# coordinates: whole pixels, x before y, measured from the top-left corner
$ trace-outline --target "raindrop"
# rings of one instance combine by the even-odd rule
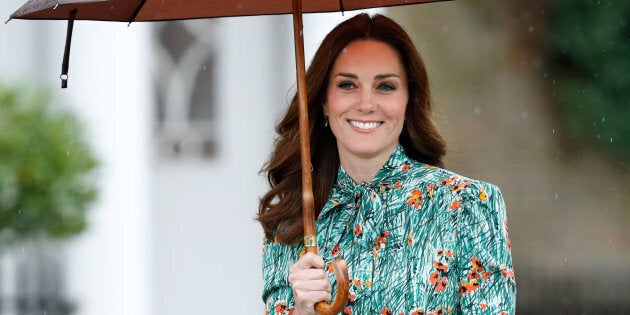
[[[552,134],[555,134],[555,129],[552,129]]]
[[[69,149],[66,153],[67,156],[71,155],[70,154]]]
[[[56,3],[53,7],[52,9],[55,10],[58,8],[59,4],[60,3]]]
[[[481,115],[482,111],[481,107],[477,106],[475,106],[473,113],[478,116]]]
[[[554,197],[556,200],[559,198],[558,193],[556,193]]]
[[[534,30],[534,26],[530,26],[529,28],[529,32],[533,32]]]
[[[598,141],[601,137],[601,134],[598,134],[597,137]]]
[[[602,122],[605,122],[605,117],[602,117]]]
[[[21,251],[24,252],[25,250],[25,246],[22,246]]]
[[[207,67],[205,64],[203,67],[203,71],[206,71]]]
[[[613,142],[613,138],[611,136],[610,140],[611,144]]]
[[[19,209],[18,211],[18,215],[21,215],[22,213],[22,209]]]

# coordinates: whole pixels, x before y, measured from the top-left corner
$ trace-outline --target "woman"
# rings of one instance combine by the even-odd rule
[[[316,225],[320,255],[303,254],[301,202],[297,98],[293,100],[286,114],[277,127],[278,136],[273,154],[265,169],[272,188],[261,198],[259,217],[267,238],[264,246],[263,273],[265,284],[263,296],[269,314],[315,315],[314,303],[330,300],[335,291],[330,282],[334,279],[325,266],[336,258],[344,258],[348,266],[351,290],[343,314],[513,314],[516,295],[504,203],[500,191],[493,185],[463,177],[441,168],[445,145],[430,118],[430,97],[425,67],[409,37],[400,26],[386,16],[361,14],[342,23],[329,33],[318,50],[307,73],[315,209],[320,209]]]

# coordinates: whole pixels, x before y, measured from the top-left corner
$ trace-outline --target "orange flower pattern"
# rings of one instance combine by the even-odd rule
[[[341,167],[328,201],[320,213],[317,223],[317,232],[321,255],[328,264],[336,258],[345,258],[351,280],[349,298],[341,314],[400,314],[404,315],[455,314],[514,314],[516,291],[504,201],[498,188],[488,183],[466,178],[443,169],[427,165],[410,159],[400,145],[370,183],[356,184]],[[269,240],[264,243],[263,263],[265,314],[292,314],[294,303],[291,289],[288,285],[288,269],[299,257],[304,245],[286,245]],[[333,274],[329,274],[334,293],[336,285]]]

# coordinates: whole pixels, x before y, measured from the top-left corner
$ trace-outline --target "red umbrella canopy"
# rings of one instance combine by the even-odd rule
[[[217,0],[75,0],[30,0],[12,15],[11,19],[68,19],[73,9],[78,9],[74,19],[130,22],[135,21],[152,21],[190,19],[217,17],[285,14],[292,13],[292,0],[241,0],[237,1]],[[323,12],[348,11],[361,9],[433,2],[442,0],[303,0],[302,5],[304,13]]]

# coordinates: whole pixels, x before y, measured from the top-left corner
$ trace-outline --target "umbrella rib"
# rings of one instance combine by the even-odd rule
[[[62,83],[61,88],[67,88],[68,75],[69,65],[70,51],[74,22],[78,12],[78,9],[74,8],[70,13],[68,20],[66,39],[62,64],[62,72],[60,76]]]
[[[142,1],[138,7],[135,10],[129,21],[129,25],[133,22],[134,22],[137,16],[143,7],[147,0],[142,0]]]
[[[343,4],[343,0],[339,0],[339,9],[342,15],[343,16],[344,16],[344,12],[345,10]]]

